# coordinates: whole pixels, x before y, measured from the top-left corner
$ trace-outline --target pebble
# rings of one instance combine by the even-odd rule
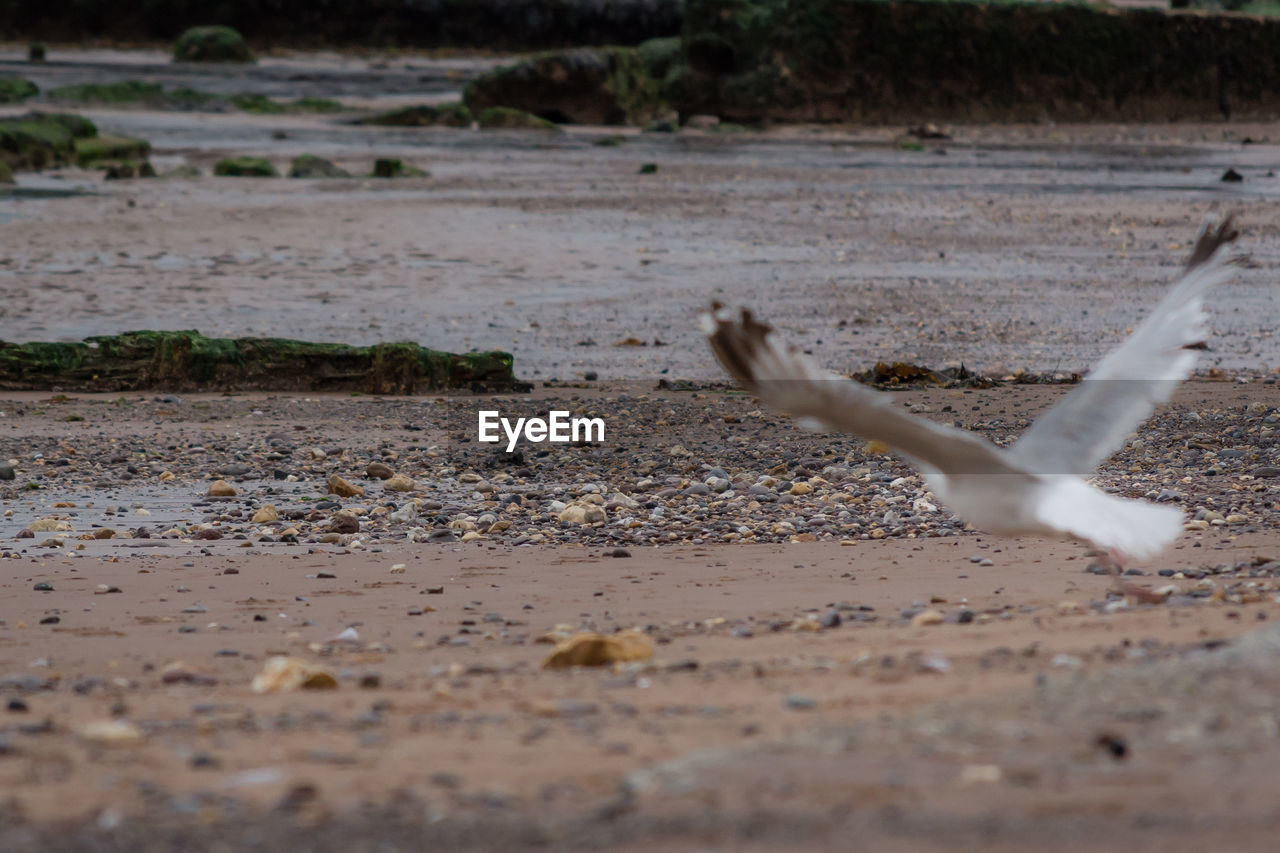
[[[331,519],[329,528],[330,532],[338,534],[351,534],[358,533],[361,527],[360,521],[352,514],[345,512],[337,512]]]
[[[387,480],[392,478],[395,474],[394,470],[389,466],[381,462],[374,461],[368,464],[365,469],[367,477],[372,479]]]
[[[789,710],[811,710],[817,707],[817,700],[811,697],[797,694],[788,694],[784,700],[784,707]]]
[[[931,626],[945,623],[945,617],[943,613],[934,609],[927,609],[919,612],[911,617],[911,623],[913,627]]]
[[[340,476],[334,474],[329,477],[327,483],[327,490],[329,494],[334,494],[340,497],[350,497],[363,496],[365,492],[363,487],[352,484]]]
[[[231,484],[224,480],[219,479],[213,481],[208,488],[207,495],[211,497],[231,497],[236,496],[237,491]]]
[[[259,524],[280,521],[280,515],[276,507],[272,504],[265,504],[256,511],[252,517],[252,521]]]
[[[607,518],[605,510],[601,507],[589,504],[574,504],[566,507],[558,516],[559,520],[563,523],[583,525],[605,522]]]
[[[416,487],[415,482],[410,478],[406,476],[397,474],[385,480],[383,487],[385,490],[395,492],[408,492],[413,491]]]

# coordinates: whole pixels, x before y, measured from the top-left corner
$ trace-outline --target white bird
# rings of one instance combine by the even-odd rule
[[[1191,347],[1207,337],[1204,293],[1230,278],[1239,259],[1229,245],[1238,237],[1230,216],[1219,224],[1205,223],[1182,273],[1155,310],[1068,395],[1049,410],[1013,445],[1004,449],[969,432],[910,415],[894,404],[892,396],[826,371],[805,355],[779,344],[770,326],[757,321],[746,308],[737,315],[717,303],[699,319],[720,362],[741,384],[767,404],[820,429],[850,433],[888,445],[917,467],[936,497],[978,529],[1001,535],[1034,534],[1080,539],[1108,557],[1117,574],[1127,560],[1149,560],[1176,539],[1183,531],[1183,513],[1176,508],[1112,496],[1088,484],[1083,475],[1092,474],[1191,372],[1197,358]]]

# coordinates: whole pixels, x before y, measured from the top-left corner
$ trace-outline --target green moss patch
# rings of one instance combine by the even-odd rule
[[[29,81],[22,78],[8,76],[0,78],[0,103],[18,103],[39,93],[38,87]]]
[[[105,84],[88,83],[58,87],[48,91],[47,98],[54,103],[105,104],[141,103],[158,103],[163,97],[163,88],[161,84],[142,81],[119,81]]]
[[[668,109],[659,79],[652,74],[644,54],[638,48],[607,47],[579,49],[539,55],[485,74],[467,86],[464,100],[471,111],[482,114],[491,108],[506,107],[520,110],[560,123],[617,125],[622,124],[640,125]],[[670,42],[647,51],[660,66],[668,54]]]
[[[76,163],[82,167],[89,166],[103,160],[145,160],[150,154],[150,144],[145,140],[134,138],[109,135],[78,139],[74,143]]]
[[[350,173],[326,159],[310,154],[304,154],[294,159],[287,176],[293,178],[347,178],[351,177]]]
[[[481,129],[528,129],[560,132],[560,128],[555,123],[523,110],[502,106],[487,108],[481,111],[477,117],[477,123]]]
[[[76,141],[96,137],[97,131],[92,122],[77,115],[56,113],[43,114],[33,113],[0,121],[0,155],[13,170],[40,169],[68,164],[74,160]]]
[[[409,127],[430,126],[469,127],[473,119],[471,111],[466,105],[459,102],[452,102],[435,105],[417,105],[395,109],[364,118],[360,123],[372,125]]]
[[[174,61],[195,62],[213,62],[250,63],[256,61],[243,37],[234,28],[223,26],[197,26],[184,31],[175,43],[173,57]]]
[[[0,184],[11,184],[15,182],[12,169],[7,161],[3,159],[0,159]]]
[[[247,177],[281,177],[278,171],[266,158],[248,156],[221,159],[215,165],[213,173],[216,176]]]
[[[380,158],[375,161],[372,177],[383,178],[412,177],[423,177],[430,176],[428,172],[406,163],[397,158]]]
[[[89,338],[79,343],[0,343],[0,390],[33,390],[117,391],[155,389],[178,391],[215,390],[356,391],[379,394],[408,394],[452,388],[475,387],[490,390],[512,390],[526,386],[514,379],[512,355],[499,351],[453,354],[406,343],[389,343],[363,347],[272,338],[216,339],[191,331],[139,331]]]
[[[116,162],[101,162],[96,165],[104,170],[104,179],[109,180],[119,180],[137,178],[153,178],[157,176],[154,168],[148,161],[136,162],[130,159]]]

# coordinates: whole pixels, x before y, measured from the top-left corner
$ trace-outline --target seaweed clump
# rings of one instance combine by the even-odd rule
[[[196,26],[188,29],[181,34],[174,45],[173,61],[198,62],[251,63],[256,60],[243,37],[235,28],[225,26]]]
[[[412,343],[387,343],[366,347],[275,338],[211,338],[189,331],[137,331],[109,336],[96,336],[77,343],[37,342],[22,344],[0,342],[0,389],[110,391],[157,389],[177,391],[226,390],[354,391],[377,394],[408,394],[458,388],[513,390],[529,387],[514,378],[512,355],[499,351],[456,354],[421,347]]]

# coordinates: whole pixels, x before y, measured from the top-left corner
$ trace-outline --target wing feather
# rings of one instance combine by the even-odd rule
[[[895,405],[892,396],[822,369],[808,356],[775,343],[772,327],[755,319],[749,310],[743,309],[738,316],[714,303],[711,312],[701,318],[712,348],[722,365],[748,390],[770,406],[798,418],[814,421],[829,430],[850,433],[885,443],[913,461],[945,475],[1024,473],[1010,464],[1000,448],[968,432],[908,414]]]
[[[1239,236],[1229,215],[1219,224],[1205,223],[1180,277],[1165,297],[1122,345],[1107,355],[1077,388],[1043,415],[1009,450],[1013,457],[1025,469],[1047,474],[1069,473],[1088,475],[1122,445],[1126,437],[1153,413],[1156,405],[1169,400],[1177,386],[1191,374],[1197,355],[1187,347],[1203,340],[1207,332],[1203,298],[1209,289],[1230,279],[1238,259],[1229,246]]]

